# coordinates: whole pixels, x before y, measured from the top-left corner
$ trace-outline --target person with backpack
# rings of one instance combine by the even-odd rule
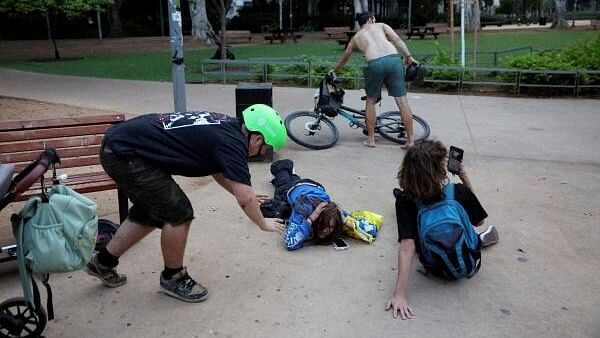
[[[102,281],[105,286],[116,287],[124,285],[127,280],[125,275],[117,273],[116,269],[121,255],[155,229],[162,229],[161,246],[165,268],[160,275],[160,288],[163,293],[186,302],[201,302],[208,297],[208,290],[192,278],[182,264],[190,225],[195,215],[189,199],[171,175],[194,177],[212,176],[216,182],[234,196],[247,217],[263,231],[283,233],[284,226],[280,219],[265,218],[261,215],[258,199],[251,186],[248,158],[265,153],[267,144],[278,150],[283,147],[287,139],[286,129],[280,116],[273,108],[262,104],[256,104],[244,109],[241,120],[216,112],[181,112],[161,114],[146,114],[113,126],[106,131],[100,151],[101,164],[108,174],[127,195],[132,203],[128,216],[104,248],[94,255],[87,267],[86,272]]]
[[[448,279],[469,278],[477,272],[481,263],[481,248],[489,246],[498,242],[498,233],[496,227],[491,224],[483,233],[477,234],[474,227],[481,227],[488,215],[474,193],[470,180],[462,164],[458,175],[462,183],[454,184],[449,182],[447,170],[448,150],[440,141],[427,140],[418,142],[406,152],[398,174],[400,189],[394,189],[399,242],[397,282],[392,297],[386,305],[386,310],[392,310],[394,318],[410,319],[415,316],[407,301],[406,293],[408,286],[408,279],[414,254],[416,251],[426,273]]]

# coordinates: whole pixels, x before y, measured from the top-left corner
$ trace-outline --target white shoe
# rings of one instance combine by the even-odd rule
[[[479,234],[479,236],[482,242],[482,247],[487,247],[492,245],[498,243],[499,239],[498,231],[494,225],[490,225],[486,230]]]

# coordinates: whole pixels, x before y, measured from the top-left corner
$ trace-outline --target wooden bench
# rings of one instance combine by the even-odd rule
[[[252,35],[250,31],[246,30],[227,30],[225,33],[225,37],[226,43],[230,44],[233,43],[251,43],[252,39]]]
[[[440,33],[436,32],[434,27],[424,26],[426,27],[412,27],[411,30],[406,32],[406,34],[408,38],[408,40],[410,40],[412,36],[419,36],[421,40],[422,39],[424,39],[426,35],[427,36],[432,36],[436,39],[439,34]]]
[[[591,19],[590,21],[590,25],[595,29],[599,27],[600,27],[600,19]]]
[[[67,174],[67,178],[64,184],[78,192],[83,193],[117,189],[119,216],[121,221],[126,218],[128,211],[128,201],[126,195],[117,188],[116,184],[103,170],[100,165],[99,150],[105,131],[112,125],[125,121],[125,116],[121,114],[83,117],[76,117],[23,121],[0,121],[0,163],[9,163],[15,165],[16,172],[20,172],[46,148],[55,148],[62,162],[56,166],[58,175]],[[40,193],[41,185],[37,183],[24,193],[16,198],[15,202],[25,200]],[[52,186],[51,170],[46,173],[45,186]]]
[[[270,35],[265,35],[264,38],[267,41],[272,44],[274,41],[278,40],[282,43],[286,42],[286,40],[291,39],[296,43],[298,39],[299,41],[303,36],[302,34],[298,34],[294,31],[290,31],[284,30],[284,31],[276,29],[270,32]]]
[[[326,34],[329,40],[330,39],[345,39],[346,37],[346,32],[350,30],[348,27],[325,27],[324,30],[324,34]]]
[[[505,23],[502,21],[482,21],[480,25],[481,25],[481,27],[497,25],[495,26],[500,27]]]
[[[434,32],[438,33],[442,33],[445,34],[450,32],[449,24],[444,22],[432,22],[426,24],[426,27],[432,27],[434,28]]]

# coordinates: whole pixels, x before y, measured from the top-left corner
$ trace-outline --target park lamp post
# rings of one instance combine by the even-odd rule
[[[174,112],[186,112],[185,81],[183,50],[183,45],[182,24],[180,8],[180,0],[169,0],[168,12],[169,18],[170,43],[172,59],[171,58],[172,68],[173,96],[174,98]]]

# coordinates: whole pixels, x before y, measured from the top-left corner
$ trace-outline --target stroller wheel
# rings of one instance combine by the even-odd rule
[[[30,337],[39,337],[47,324],[47,318],[45,310],[41,307],[37,309],[33,310],[33,305],[29,306],[23,297],[18,297],[16,298],[12,298],[0,304],[0,338],[11,337],[9,338],[17,337],[21,338]]]
[[[98,219],[98,232],[96,240],[95,250],[98,251],[102,248],[106,246],[107,244],[112,238],[118,229],[119,225],[109,220],[105,219]]]

